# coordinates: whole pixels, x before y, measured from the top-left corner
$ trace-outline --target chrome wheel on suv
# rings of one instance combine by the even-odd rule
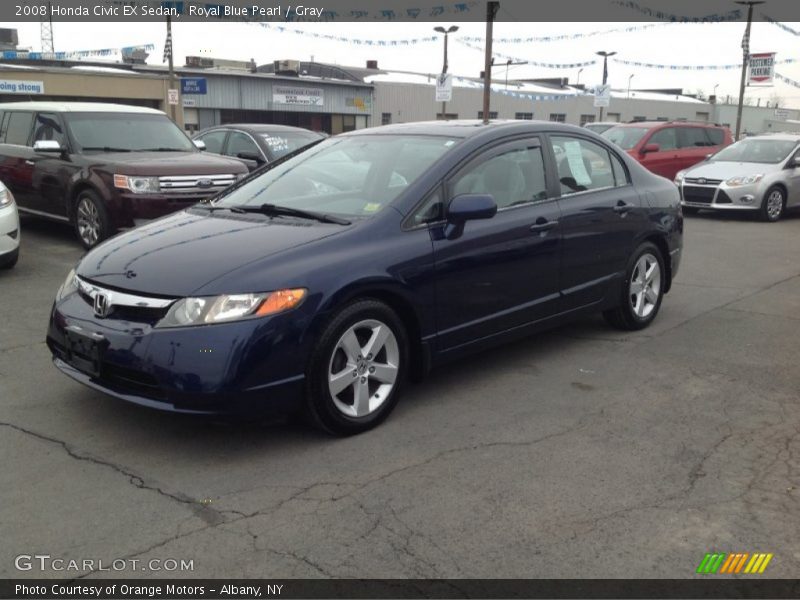
[[[87,190],[79,195],[76,201],[74,219],[75,229],[79,239],[85,248],[91,248],[108,237],[111,233],[107,214],[105,208],[94,192]]]

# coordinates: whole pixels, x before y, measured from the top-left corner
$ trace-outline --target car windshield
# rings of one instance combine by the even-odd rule
[[[321,136],[312,132],[266,132],[259,134],[267,146],[271,155],[271,159],[274,160],[279,158],[309,144],[314,141],[319,140]]]
[[[643,127],[627,127],[615,126],[601,133],[601,135],[622,148],[626,150],[632,149],[643,137],[650,129]]]
[[[750,138],[738,142],[731,145],[712,156],[710,160],[714,162],[743,162],[775,164],[785,160],[797,145],[797,141],[783,140]]]
[[[256,207],[267,204],[313,211],[325,214],[352,216],[370,216],[386,207],[447,151],[456,145],[457,139],[435,136],[379,135],[375,134],[330,138],[274,167],[215,201],[214,206],[247,206]]]
[[[165,115],[157,114],[119,113],[99,112],[95,113],[66,113],[65,116],[72,138],[80,150],[87,151],[175,151],[194,152],[196,149],[191,141],[176,124]]]

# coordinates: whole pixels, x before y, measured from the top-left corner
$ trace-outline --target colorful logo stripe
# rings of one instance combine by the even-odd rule
[[[750,574],[760,574],[764,572],[767,566],[773,557],[773,553],[706,553],[696,571],[698,574],[737,574],[741,573]]]

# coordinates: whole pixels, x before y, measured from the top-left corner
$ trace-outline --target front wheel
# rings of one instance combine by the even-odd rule
[[[663,258],[659,249],[653,243],[647,242],[638,247],[632,256],[628,264],[626,280],[623,282],[620,303],[617,308],[604,312],[604,317],[612,326],[626,330],[638,330],[647,327],[655,318],[660,308],[664,292],[665,274]]]
[[[769,222],[776,222],[781,218],[785,209],[786,200],[784,191],[778,187],[772,187],[767,192],[763,200],[760,213],[762,220]]]
[[[108,237],[113,233],[108,214],[105,207],[99,197],[93,191],[85,190],[79,194],[75,202],[74,224],[76,233],[81,243],[85,248],[90,249]]]
[[[394,311],[384,303],[370,299],[355,302],[342,309],[326,326],[312,355],[307,373],[307,412],[316,426],[336,435],[351,435],[366,431],[376,426],[385,419],[396,405],[405,376],[408,359],[408,341],[404,325]]]

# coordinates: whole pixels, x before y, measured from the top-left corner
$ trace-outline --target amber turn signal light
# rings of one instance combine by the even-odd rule
[[[265,316],[285,311],[293,308],[299,305],[306,295],[307,290],[302,288],[297,289],[288,289],[271,292],[262,303],[257,310],[255,314],[259,316]]]

